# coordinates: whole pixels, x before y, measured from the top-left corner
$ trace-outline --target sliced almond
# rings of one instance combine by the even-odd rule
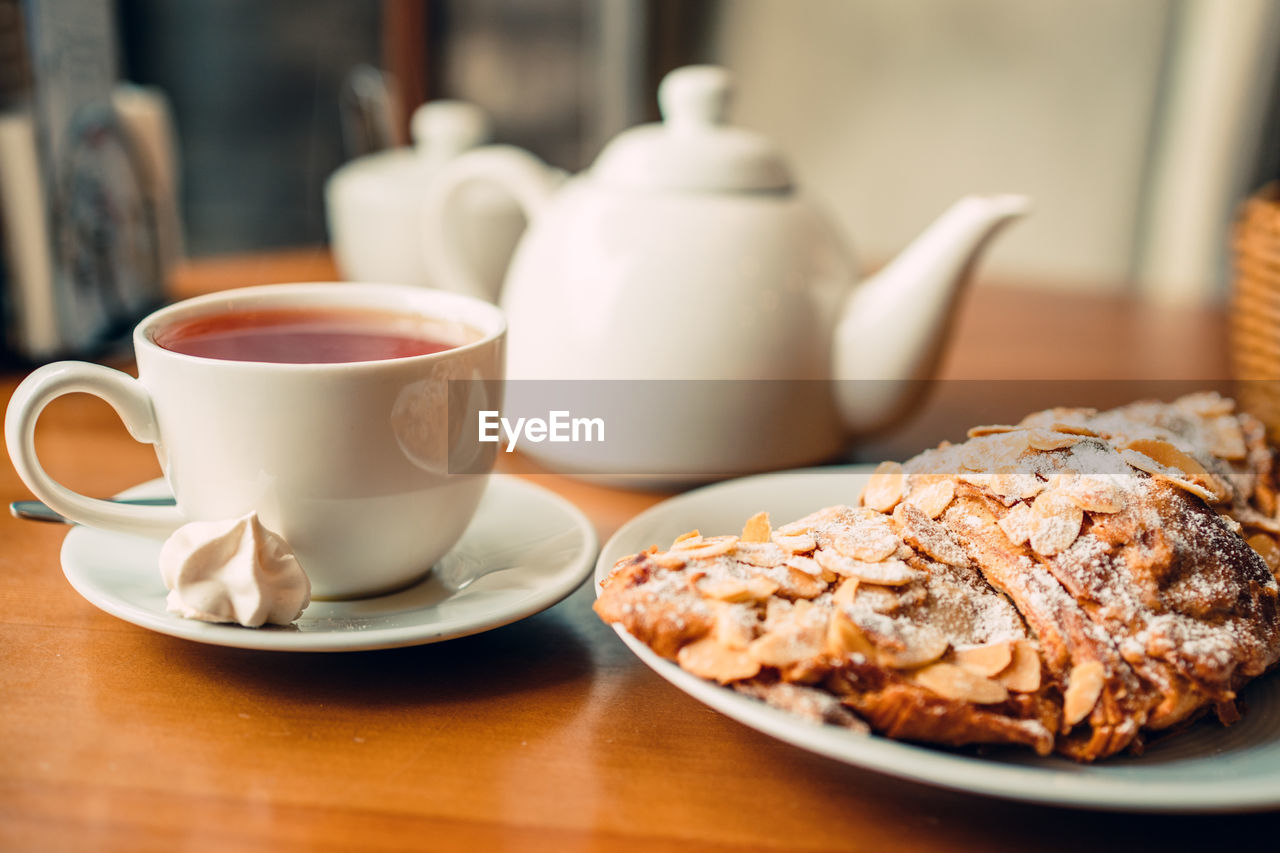
[[[955,482],[949,478],[939,478],[911,490],[907,498],[907,502],[917,507],[929,517],[935,519],[941,515],[954,499],[955,489]]]
[[[762,511],[752,516],[745,524],[740,538],[740,542],[751,543],[766,543],[770,541],[772,530],[768,513]]]
[[[1200,483],[1173,476],[1168,476],[1160,472],[1156,472],[1152,476],[1170,483],[1181,489],[1197,496],[1209,503],[1219,503],[1222,499],[1222,493],[1218,490],[1207,487]]]
[[[700,540],[701,538],[700,532],[697,528],[677,536],[673,541],[672,546],[673,548],[680,544],[696,538]]]
[[[734,603],[755,600],[748,590],[746,580],[741,578],[718,578],[714,579],[703,577],[694,584],[696,591],[702,596],[723,602]]]
[[[874,585],[861,585],[859,592],[860,597],[865,590],[884,590],[891,593],[896,603],[896,609],[901,610],[916,607],[925,603],[930,597],[927,587],[922,583],[913,583],[901,587],[885,588]]]
[[[758,576],[747,579],[737,578],[704,578],[696,582],[695,587],[701,595],[720,601],[731,603],[766,600],[780,588],[777,583],[767,578]]]
[[[1031,505],[1032,527],[1029,543],[1034,551],[1043,556],[1052,556],[1068,548],[1078,537],[1083,520],[1083,511],[1067,498],[1055,492],[1042,492]]]
[[[677,655],[677,661],[682,668],[699,677],[724,683],[753,677],[760,672],[761,663],[745,650],[731,649],[719,643],[713,637],[707,637],[681,647]]]
[[[1198,485],[1213,496],[1207,500],[1218,501],[1228,498],[1226,491],[1211,473],[1197,460],[1171,443],[1157,439],[1136,439],[1127,444],[1122,456],[1130,464],[1150,474],[1162,476],[1180,486],[1180,481]],[[1133,454],[1150,459],[1160,466],[1154,470],[1143,466],[1141,458],[1136,458]]]
[[[963,549],[952,537],[949,531],[940,523],[930,518],[918,508],[909,504],[903,504],[894,509],[894,519],[900,526],[900,534],[907,543],[937,561],[962,568],[970,565],[969,558]]]
[[[754,607],[743,604],[731,604],[718,602],[713,604],[714,622],[711,636],[722,645],[730,649],[745,650],[755,637],[755,629],[758,621]]]
[[[658,552],[651,555],[649,559],[654,564],[662,568],[673,570],[683,568],[689,561],[688,555],[677,549],[664,552]]]
[[[931,664],[915,672],[913,678],[918,684],[947,699],[983,704],[991,704],[1004,701],[1009,697],[1006,688],[997,682],[974,673],[958,665],[940,662]]]
[[[1025,429],[1011,432],[988,435],[972,439],[965,443],[961,451],[961,462],[964,467],[976,471],[992,471],[1002,468],[1015,465],[1021,455],[1028,447],[1028,434]]]
[[[895,554],[903,542],[886,521],[877,523],[862,522],[831,538],[831,547],[839,554],[857,560],[874,562],[886,559]]]
[[[989,490],[995,475],[992,471],[982,471],[964,470],[956,474],[959,480],[984,490]]]
[[[779,575],[775,573],[779,581],[778,593],[796,599],[812,599],[826,591],[828,584],[817,577],[802,571],[788,567]]]
[[[1145,455],[1165,467],[1177,469],[1190,479],[1208,476],[1208,471],[1196,459],[1169,442],[1158,439],[1140,438],[1128,442],[1125,448]]]
[[[876,651],[874,646],[859,627],[844,612],[837,610],[828,623],[824,643],[824,653],[841,660],[852,655],[859,655],[868,660],[875,660]]]
[[[985,487],[999,497],[1025,500],[1033,498],[1044,490],[1046,484],[1033,473],[1019,470],[1013,467],[1006,467],[990,476],[986,482]]]
[[[895,589],[899,588],[867,583],[860,583],[857,589],[857,599],[858,606],[867,608],[878,613],[888,614],[900,609],[900,599]]]
[[[1019,426],[1024,429],[1038,428],[1066,432],[1085,430],[1084,422],[1098,414],[1097,410],[1092,408],[1075,408],[1059,407],[1036,412],[1025,417],[1019,422]]]
[[[813,536],[807,533],[792,535],[783,535],[775,532],[772,537],[773,542],[785,551],[794,554],[803,554],[811,552],[817,547],[817,541]]]
[[[689,560],[707,559],[728,554],[735,548],[739,541],[739,536],[726,535],[728,536],[704,537],[698,536],[682,540],[670,550],[679,553]]]
[[[1280,568],[1280,548],[1273,537],[1260,533],[1251,535],[1246,542],[1262,557],[1270,570],[1274,573]]]
[[[993,424],[991,425],[981,425],[970,428],[967,433],[968,438],[975,438],[988,435],[1006,433],[1016,431],[1023,428],[1015,425],[999,424]]]
[[[1280,519],[1265,515],[1249,506],[1241,506],[1237,504],[1231,508],[1231,515],[1239,522],[1247,528],[1262,531],[1280,538]]]
[[[782,565],[790,555],[772,542],[745,542],[740,540],[735,546],[731,553],[734,559],[753,566],[764,568],[770,568]]]
[[[899,669],[913,669],[933,663],[946,654],[950,645],[944,634],[930,625],[916,626],[916,630],[904,633],[902,648],[877,644],[877,661],[883,665]],[[872,642],[876,643],[876,637],[871,635]]]
[[[901,464],[890,461],[881,463],[874,471],[863,491],[861,498],[863,505],[881,512],[888,512],[902,499],[905,477]]]
[[[1028,431],[1028,444],[1031,448],[1042,451],[1050,451],[1062,449],[1072,446],[1082,438],[1078,433],[1062,432],[1046,429],[1033,429]]]
[[[1123,494],[1113,478],[1101,475],[1083,475],[1072,473],[1064,473],[1056,476],[1051,483],[1051,489],[1065,496],[1083,510],[1100,513],[1113,513],[1121,511],[1124,507]]]
[[[930,625],[890,617],[867,610],[857,609],[846,611],[876,648],[876,660],[880,665],[900,669],[911,669],[936,661],[948,651],[949,643],[942,631]],[[863,593],[860,586],[859,597]]]
[[[1276,490],[1264,481],[1259,481],[1256,486],[1254,496],[1254,501],[1256,502],[1261,513],[1267,516],[1274,516],[1277,508],[1277,494]]]
[[[1021,639],[1013,642],[1011,662],[1007,669],[998,674],[997,678],[1005,687],[1012,691],[1024,693],[1034,692],[1039,689],[1041,682],[1041,667],[1039,655],[1034,645],[1028,640]]]
[[[614,577],[613,573],[625,566],[637,562],[646,557],[651,557],[658,553],[657,546],[650,546],[650,547],[636,554],[625,556],[619,559],[613,564],[610,575],[606,579],[606,583]]]
[[[798,619],[785,626],[767,633],[752,641],[747,651],[753,659],[763,665],[783,668],[813,659],[822,654],[825,642],[826,622]]]
[[[813,530],[815,525],[806,519],[785,524],[777,528],[774,533],[775,538],[779,536],[788,537],[798,536],[808,534]]]
[[[820,565],[810,556],[793,554],[788,557],[784,563],[787,567],[810,575],[816,578],[824,579],[824,571]]]
[[[997,522],[1001,529],[1013,544],[1018,545],[1027,543],[1034,529],[1034,518],[1029,504],[1019,503],[1013,506],[1006,515]]]
[[[1088,716],[1095,706],[1101,694],[1105,681],[1105,666],[1099,661],[1094,660],[1078,664],[1072,668],[1064,694],[1063,720],[1065,732]]]
[[[861,581],[889,586],[898,586],[906,584],[920,577],[920,573],[908,566],[905,562],[895,559],[876,562],[870,562],[852,559],[828,549],[820,549],[813,555],[818,565],[843,577],[857,578]]]
[[[767,600],[765,609],[764,628],[766,632],[779,630],[789,625],[811,608],[811,601],[792,602],[785,599],[775,597]]]
[[[1244,460],[1247,455],[1247,447],[1243,430],[1238,419],[1230,415],[1221,415],[1211,420],[1209,440],[1209,450],[1217,457],[1228,460]]]
[[[1215,391],[1202,391],[1191,393],[1183,396],[1174,401],[1173,405],[1200,416],[1209,417],[1233,414],[1235,410],[1235,402],[1229,398],[1223,397]]]
[[[1010,641],[1000,641],[981,645],[958,647],[954,650],[953,657],[956,664],[981,676],[989,678],[996,676],[1008,667],[1012,661],[1013,645]]]
[[[747,584],[748,591],[754,599],[758,601],[767,599],[776,593],[780,587],[778,583],[767,577],[759,576],[755,576],[748,579]]]
[[[777,528],[777,532],[783,535],[790,536],[810,532],[829,524],[835,523],[850,516],[853,512],[851,508],[841,505],[836,505],[823,508],[795,521],[784,524]]]
[[[1146,472],[1155,478],[1173,485],[1196,496],[1209,503],[1216,503],[1219,498],[1217,491],[1209,488],[1199,482],[1195,482],[1180,476],[1181,472],[1169,469],[1142,453],[1129,449],[1123,449],[1120,456],[1130,465],[1136,469]]]
[[[1060,422],[1054,422],[1048,428],[1051,432],[1072,434],[1084,437],[1098,437],[1099,434],[1083,425]]]
[[[859,586],[859,582],[857,578],[850,577],[842,581],[837,587],[832,595],[832,601],[838,607],[846,607],[853,604]]]

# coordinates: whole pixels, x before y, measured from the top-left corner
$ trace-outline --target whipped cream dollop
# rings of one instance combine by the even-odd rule
[[[191,522],[179,528],[163,544],[160,555],[161,574],[168,590],[167,609],[183,617],[212,622],[234,622],[249,627],[259,627],[266,623],[286,625],[294,621],[310,602],[310,582],[288,544],[280,535],[264,527],[255,512],[229,521]]]

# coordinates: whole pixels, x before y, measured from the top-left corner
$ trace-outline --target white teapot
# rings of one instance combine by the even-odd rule
[[[424,258],[436,285],[499,301],[509,317],[507,405],[510,421],[560,413],[563,442],[531,434],[517,448],[563,472],[605,474],[613,480],[671,485],[818,462],[836,456],[851,438],[901,418],[936,365],[958,290],[990,236],[1028,207],[1022,195],[972,196],[959,201],[884,270],[860,283],[853,261],[827,219],[797,189],[777,149],[759,134],[725,124],[731,77],[723,68],[694,65],[671,72],[658,89],[664,122],[628,129],[609,144],[589,170],[568,180],[523,150],[497,145],[462,154],[440,171],[425,200]],[[493,181],[520,203],[528,222],[499,294],[485,288],[449,237],[458,192],[473,181]],[[602,421],[599,438],[584,426]],[[569,428],[582,419],[585,437]]]

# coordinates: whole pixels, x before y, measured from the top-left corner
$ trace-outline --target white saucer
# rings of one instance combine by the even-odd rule
[[[575,590],[589,573],[598,542],[589,520],[569,502],[534,484],[507,476],[493,475],[474,518],[456,547],[417,585],[393,594],[352,601],[313,601],[292,626],[252,628],[184,619],[165,610],[166,591],[157,566],[161,540],[76,527],[69,531],[60,554],[64,572],[73,587],[92,604],[126,621],[165,634],[209,644],[251,649],[290,651],[351,651],[425,644],[475,634],[520,620],[554,605]],[[146,497],[168,495],[166,483],[158,479],[130,489],[121,496]],[[462,578],[451,586],[447,578]]]
[[[619,627],[615,628],[628,647],[655,672],[689,695],[745,725],[806,750],[867,769],[943,787],[1004,798],[1084,808],[1152,812],[1229,812],[1280,808],[1280,672],[1263,677],[1242,692],[1247,713],[1229,729],[1206,720],[1177,735],[1152,743],[1141,757],[1119,756],[1087,766],[1054,756],[1038,757],[1028,751],[992,750],[985,755],[915,745],[810,722],[693,675],[661,657]],[[683,494],[648,509],[619,529],[602,550],[596,567],[596,588],[618,559],[655,544],[663,548],[677,535],[698,527],[706,535],[737,532],[749,516],[766,509],[776,524],[795,519],[827,505],[855,503],[872,467],[847,466],[776,473],[730,481]]]

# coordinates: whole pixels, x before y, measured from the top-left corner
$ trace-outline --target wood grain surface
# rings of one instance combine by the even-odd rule
[[[9,850],[716,850],[1167,850],[1275,840],[1276,816],[1192,817],[1086,813],[1004,802],[903,782],[818,757],[751,731],[679,692],[644,667],[592,613],[589,584],[550,610],[502,629],[436,645],[364,653],[286,654],[211,647],[152,633],[100,612],[73,592],[58,569],[63,526],[18,521],[0,516],[0,849]],[[1022,379],[1182,379],[1208,382],[1226,377],[1224,323],[1214,311],[1159,313],[1122,301],[988,287],[969,294],[944,373],[993,404],[1018,405]],[[56,401],[41,420],[38,449],[51,474],[90,494],[105,496],[159,474],[153,451],[131,441],[106,404],[77,395]],[[319,250],[207,262],[184,269],[176,285],[179,295],[268,281],[332,278],[327,254]],[[502,467],[563,494],[589,514],[603,542],[621,523],[664,496],[614,490],[546,474],[518,457]],[[0,463],[0,500],[30,496],[7,461]],[[916,420],[947,422],[948,390],[944,387]],[[0,378],[0,398],[7,402],[20,375]]]

